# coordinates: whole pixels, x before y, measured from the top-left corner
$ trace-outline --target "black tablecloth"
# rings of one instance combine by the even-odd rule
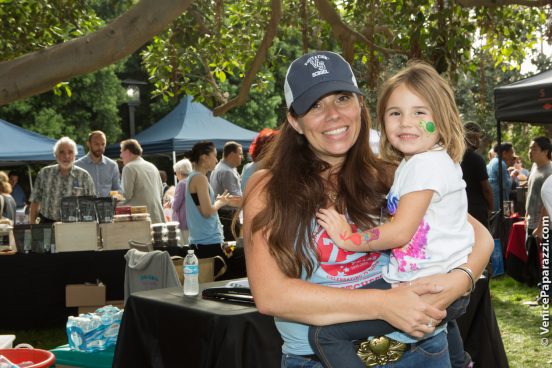
[[[475,367],[496,368],[505,368],[509,367],[507,358],[496,318],[491,302],[489,286],[489,279],[485,277],[478,280],[475,291],[472,293],[469,306],[465,314],[457,320],[464,344],[464,348],[471,356],[475,363]]]
[[[181,367],[191,368],[195,367],[240,368],[251,367],[276,368],[280,367],[281,347],[282,342],[271,317],[259,314],[255,307],[205,300],[200,297],[185,297],[180,288],[172,288],[140,292],[131,295],[127,300],[117,342],[113,367],[131,367],[135,368],[146,367],[164,368]],[[204,285],[211,286],[225,284],[219,282]]]
[[[0,256],[0,268],[2,277],[0,291],[1,309],[0,318],[0,329],[20,329],[64,326],[67,316],[76,312],[76,308],[65,308],[65,284],[96,283],[97,278],[106,285],[106,300],[122,300],[124,296],[124,280],[125,262],[124,255],[127,250],[113,250],[109,251],[93,251],[35,254],[17,254],[9,256]]]
[[[113,367],[141,367],[164,368],[184,366],[188,368],[212,368],[279,367],[281,356],[281,339],[275,327],[272,317],[261,315],[255,308],[239,305],[201,299],[201,297],[184,297],[181,290],[173,288],[141,292],[131,295],[127,301],[117,343]],[[467,312],[458,321],[465,347],[475,361],[477,367],[496,368],[507,368],[508,364],[495,315],[491,304],[488,279],[484,277],[478,281],[476,289],[472,295]],[[205,287],[218,286],[225,283],[218,282],[204,285]]]

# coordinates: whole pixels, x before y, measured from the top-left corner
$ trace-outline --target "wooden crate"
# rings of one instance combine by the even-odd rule
[[[102,246],[104,250],[121,249],[129,249],[128,241],[131,240],[137,241],[143,243],[152,243],[151,230],[151,222],[147,220],[145,221],[134,221],[110,223],[100,224],[100,231],[102,242]]]
[[[54,224],[55,242],[55,248],[56,252],[81,251],[89,251],[98,249],[98,224],[95,222],[86,222],[64,223],[59,222]]]

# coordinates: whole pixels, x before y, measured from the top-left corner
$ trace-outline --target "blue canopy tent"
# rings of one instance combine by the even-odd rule
[[[0,166],[10,166],[27,165],[29,172],[29,180],[31,180],[30,169],[28,163],[54,161],[55,159],[53,152],[53,148],[57,140],[35,133],[0,119]],[[81,145],[77,145],[77,157],[84,155],[84,150]],[[29,185],[32,189],[32,180]]]
[[[220,151],[223,147],[227,141],[235,141],[243,146],[245,151],[258,133],[240,127],[220,117],[214,116],[211,110],[200,103],[192,101],[192,96],[185,96],[177,106],[168,114],[152,126],[136,135],[134,139],[138,140],[145,154],[163,154],[172,153],[174,161],[176,153],[190,151],[195,143],[202,141],[212,141]],[[118,155],[120,150],[119,144],[112,144],[106,150],[106,154],[113,157]]]
[[[20,127],[0,119],[0,165],[4,166],[21,165],[39,161],[54,161],[55,159],[53,152],[53,148],[57,140],[26,130]],[[78,149],[77,157],[83,156],[84,152],[82,145],[77,145]]]

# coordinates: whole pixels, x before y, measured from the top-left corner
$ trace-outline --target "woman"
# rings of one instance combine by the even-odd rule
[[[11,184],[9,183],[9,179],[8,175],[4,172],[0,170],[0,195],[2,196],[2,200],[0,204],[2,206],[2,210],[0,213],[0,217],[4,217],[10,219],[14,224],[16,217],[16,203],[13,197],[11,196],[12,188]]]
[[[308,343],[308,325],[322,325],[380,318],[417,339],[427,334],[428,338],[407,346],[402,358],[389,366],[399,367],[432,366],[437,367],[450,366],[444,331],[432,336],[436,326],[445,317],[444,308],[472,288],[471,276],[461,270],[417,280],[405,286],[384,290],[352,290],[381,278],[381,270],[389,260],[385,253],[360,253],[340,251],[314,219],[318,209],[334,206],[362,228],[370,228],[376,224],[391,180],[391,170],[375,158],[369,147],[369,115],[351,69],[347,62],[337,54],[329,52],[317,52],[301,57],[292,63],[286,76],[285,92],[288,109],[287,121],[282,126],[280,135],[263,160],[263,169],[251,176],[244,202],[244,238],[249,281],[257,307],[262,313],[273,315],[283,340],[282,367],[321,367]],[[492,249],[492,238],[482,226],[470,218],[475,233],[476,243],[466,265],[477,279],[487,263]]]
[[[192,171],[192,163],[187,159],[182,159],[173,166],[173,169],[176,174],[178,181],[175,191],[174,198],[172,202],[172,220],[179,222],[179,226],[181,233],[181,240],[183,244],[188,244],[189,232],[186,217],[185,197],[186,191],[186,180],[188,176]]]
[[[238,206],[241,197],[233,198],[227,191],[216,197],[207,177],[207,173],[213,170],[218,162],[216,146],[211,142],[204,141],[195,144],[192,149],[190,160],[193,165],[193,170],[189,175],[186,181],[185,202],[186,216],[189,232],[189,246],[193,249],[198,258],[207,258],[221,255],[229,266],[224,278],[233,278],[245,276],[245,268],[243,256],[235,253],[231,259],[227,257],[226,252],[223,248],[224,244],[223,229],[217,212],[222,206],[229,205]]]
[[[241,188],[243,193],[245,190],[246,184],[250,177],[258,168],[258,162],[262,159],[263,155],[270,143],[274,141],[277,136],[279,132],[275,130],[268,128],[263,128],[259,133],[253,141],[249,149],[249,154],[252,160],[252,162],[245,164],[242,169],[241,178]]]

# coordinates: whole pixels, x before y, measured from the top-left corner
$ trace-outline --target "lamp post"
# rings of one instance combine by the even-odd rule
[[[123,85],[126,85],[127,96],[128,98],[127,102],[129,107],[129,128],[130,138],[133,138],[135,134],[135,109],[140,103],[140,85],[146,85],[147,83],[140,81],[132,79],[126,79],[122,81]]]

